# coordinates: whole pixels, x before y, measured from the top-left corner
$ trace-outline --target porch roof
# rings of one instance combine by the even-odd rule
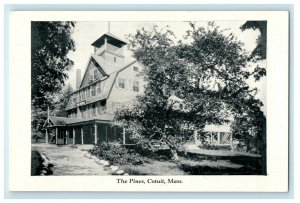
[[[72,125],[76,124],[81,123],[92,121],[104,121],[109,122],[113,121],[114,117],[114,115],[112,114],[103,114],[89,118],[81,118],[73,119],[69,121],[68,125]]]
[[[223,123],[225,124],[219,125],[209,124],[204,127],[204,131],[209,132],[229,132],[227,133],[231,132],[230,124]]]
[[[96,116],[89,118],[74,118],[60,117],[50,116],[49,119],[52,123],[54,125],[47,126],[50,127],[62,126],[75,125],[81,123],[91,122],[89,121],[109,122],[113,121],[114,115],[112,114],[103,114],[101,115]]]

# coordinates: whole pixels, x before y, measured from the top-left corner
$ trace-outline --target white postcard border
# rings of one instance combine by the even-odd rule
[[[180,11],[176,12],[168,11],[158,11],[154,12],[144,11],[131,12],[123,11],[114,12],[106,11],[71,11],[65,12],[33,11],[10,12],[9,37],[9,187],[11,191],[129,191],[174,192],[178,191],[195,192],[199,191],[206,192],[286,192],[288,188],[288,58],[288,35],[288,12],[280,11],[226,11],[222,12],[216,11]],[[30,176],[31,138],[30,123],[31,119],[30,96],[31,89],[30,68],[30,21],[59,21],[163,21],[196,21],[200,19],[201,21],[216,20],[268,20],[267,93],[267,158],[268,176],[262,176],[251,175],[247,176],[147,176],[136,176],[122,177],[125,179],[134,178],[147,181],[147,179],[166,179],[170,178],[183,180],[183,184],[118,184],[116,179],[120,177],[112,176]]]

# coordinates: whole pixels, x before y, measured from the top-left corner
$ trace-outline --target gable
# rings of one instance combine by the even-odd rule
[[[79,106],[82,106],[102,100],[107,98],[114,81],[116,74],[117,73],[112,73],[111,75],[107,77],[102,80],[99,80],[73,93],[70,98],[67,105],[66,110],[69,110],[75,108]],[[95,92],[94,96],[92,93],[94,88]],[[90,96],[87,96],[87,92],[88,94]],[[80,95],[85,95],[84,97]]]
[[[117,88],[116,81],[117,75],[121,77],[126,77],[126,89],[128,94],[125,98],[128,96],[132,97],[132,96],[136,97],[136,92],[133,92],[132,89],[128,87],[138,78],[137,74],[144,66],[135,60],[134,60],[113,72],[108,75],[106,74],[104,78],[91,83],[90,84],[88,79],[89,69],[91,68],[98,67],[94,63],[93,66],[88,66],[86,73],[82,82],[81,88],[73,93],[69,100],[66,110],[68,110],[89,104],[100,100],[107,99],[112,96],[120,97],[116,92],[111,96],[111,91],[115,86],[115,89],[120,90],[120,88]],[[80,95],[87,95],[84,93],[92,92],[93,88],[97,88],[97,93],[92,96],[91,95],[83,97]],[[140,91],[138,92],[143,92],[143,83],[141,80],[140,85]],[[98,86],[100,86],[102,91],[98,92]],[[137,66],[139,71],[134,70]],[[123,95],[126,91],[121,90]],[[84,80],[86,80],[89,82],[85,83]],[[101,65],[100,70],[103,70]]]
[[[145,83],[142,76],[140,74],[143,68],[143,65],[136,61],[132,61],[132,62],[128,64],[119,70],[118,71],[108,99],[110,103],[111,101],[124,103],[135,99],[137,95],[142,94],[144,91],[144,85]],[[121,87],[120,84],[122,80],[123,85]],[[134,88],[134,86],[136,87],[138,88]]]
[[[85,73],[80,86],[79,88],[81,88],[91,83],[96,80],[103,78],[105,73],[101,69],[99,65],[91,56],[87,66]],[[100,71],[101,70],[101,73]]]

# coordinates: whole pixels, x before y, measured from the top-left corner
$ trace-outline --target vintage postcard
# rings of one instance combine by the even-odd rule
[[[11,191],[89,191],[218,192],[288,192],[288,95],[289,25],[288,12],[280,11],[223,11],[133,12],[81,11],[39,12],[23,11],[10,13],[9,48],[9,106],[10,110],[9,143],[9,185]]]

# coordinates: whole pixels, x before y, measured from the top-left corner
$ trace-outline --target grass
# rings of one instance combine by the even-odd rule
[[[230,168],[237,169],[242,167],[242,165],[231,163],[230,161],[226,160],[207,160],[195,161],[186,159],[182,159],[179,161],[181,165],[187,165],[191,167],[206,167],[222,169],[223,168]]]
[[[129,164],[120,166],[120,168],[130,175],[189,175],[248,175],[255,174],[260,175],[256,168],[253,168],[245,165],[234,163],[229,160],[192,160],[184,157],[180,157],[178,161],[160,161],[156,160],[149,163],[145,163],[141,165],[133,165]]]

